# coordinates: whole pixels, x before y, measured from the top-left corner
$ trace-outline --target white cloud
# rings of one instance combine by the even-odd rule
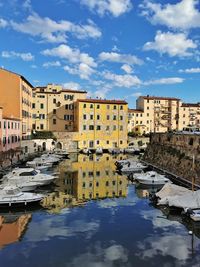
[[[67,41],[67,37],[66,33],[70,33],[79,39],[93,38],[97,38],[101,37],[101,32],[94,23],[90,20],[88,20],[88,24],[84,25],[77,25],[71,22],[66,20],[62,20],[57,22],[47,17],[43,18],[38,15],[39,14],[33,13],[32,15],[28,16],[27,20],[25,22],[21,23],[17,23],[13,21],[12,20],[10,24],[14,30],[24,33],[29,34],[32,36],[38,36],[42,38],[42,40],[49,42],[56,43],[66,42]]]
[[[120,50],[115,44],[112,49],[112,51],[117,52],[121,51]]]
[[[120,75],[114,74],[110,72],[104,72],[103,75],[104,78],[108,80],[111,80],[116,87],[124,87],[128,88],[141,85],[141,81],[137,76],[129,75],[130,74]]]
[[[20,53],[13,51],[2,51],[2,57],[7,58],[20,58],[24,61],[32,61],[34,60],[34,56],[30,53]]]
[[[75,75],[79,75],[80,78],[83,79],[89,80],[91,75],[96,72],[95,71],[95,70],[88,65],[89,64],[83,63],[82,63],[78,64],[78,65],[74,67],[64,66],[64,70],[71,74]]]
[[[156,34],[154,42],[148,42],[143,46],[144,50],[155,50],[160,53],[162,54],[167,53],[171,57],[176,56],[183,57],[190,56],[193,54],[188,50],[196,48],[197,46],[191,39],[187,39],[187,35],[183,33],[173,33],[169,32],[163,33],[159,30]]]
[[[52,67],[57,67],[61,66],[61,63],[58,61],[54,61],[50,62],[45,62],[43,65],[43,67],[47,68]]]
[[[81,88],[80,84],[73,82],[65,82],[67,83],[63,83],[63,88],[77,90],[81,90]]]
[[[131,96],[136,97],[138,97],[142,95],[142,93],[138,92],[133,93]]]
[[[6,28],[4,27],[8,26],[8,22],[5,20],[1,18],[0,19],[0,28]]]
[[[141,6],[143,10],[142,14],[147,17],[149,21],[153,24],[158,24],[165,25],[171,28],[178,29],[183,29],[183,30],[191,28],[200,27],[200,12],[199,12],[197,7],[199,2],[198,0],[184,0],[180,1],[176,4],[168,4],[162,5],[159,3],[153,3],[150,1],[145,1]]]
[[[132,9],[132,5],[131,0],[81,0],[81,4],[82,4],[88,7],[90,10],[95,11],[101,16],[104,16],[105,14],[109,14],[109,13],[115,17],[117,17],[125,13],[130,11]]]
[[[53,49],[47,49],[41,52],[43,55],[48,56],[59,57],[59,58],[68,60],[71,63],[82,63],[86,64],[91,67],[95,67],[98,65],[93,61],[95,60],[86,53],[81,53],[79,49],[69,47],[69,46],[63,44]]]
[[[181,73],[200,73],[200,68],[192,68],[188,69],[183,69],[185,70],[182,69],[178,71]]]
[[[132,67],[130,65],[126,64],[125,64],[121,66],[121,69],[125,71],[127,74],[131,74],[133,71]]]
[[[185,80],[182,78],[176,77],[173,77],[169,78],[164,78],[153,80],[149,80],[151,81],[144,82],[144,85],[157,85],[161,84],[159,85],[166,84],[174,84],[181,83]]]
[[[136,64],[140,65],[144,62],[135,56],[128,54],[121,54],[113,52],[103,52],[99,54],[99,59],[102,61],[114,62],[118,63],[131,64]]]

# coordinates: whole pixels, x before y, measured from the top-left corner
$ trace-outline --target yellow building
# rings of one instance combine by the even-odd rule
[[[67,89],[63,89],[61,85],[49,84],[45,87],[37,87],[33,89],[33,103],[32,107],[33,111],[33,130],[42,131],[62,132],[69,131],[74,131],[74,102],[78,99],[86,98],[86,91],[71,90]]]
[[[76,103],[76,116],[75,114],[76,119],[75,121],[76,125],[75,129],[78,133],[78,138],[77,140],[79,149],[88,148],[95,149],[100,147],[104,149],[115,148],[127,148],[127,125],[128,105],[126,101],[120,100],[113,100],[91,99],[79,99]]]
[[[136,110],[130,110],[129,121],[129,129],[135,132],[139,132],[142,134],[152,132],[165,132],[173,130],[181,130],[181,122],[180,118],[182,113],[182,103],[180,99],[171,97],[162,97],[150,96],[146,96],[140,96],[136,101]]]
[[[30,138],[32,126],[32,90],[33,86],[22,76],[16,73],[0,68],[0,106],[3,107],[4,116],[10,118],[18,118],[21,122],[21,139],[26,140]]]
[[[181,113],[180,120],[181,128],[183,128],[190,125],[191,126],[200,127],[200,103],[183,103],[181,107]]]

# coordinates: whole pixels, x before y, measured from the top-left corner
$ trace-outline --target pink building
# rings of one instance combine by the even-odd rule
[[[20,120],[16,118],[7,118],[3,116],[3,110],[4,109],[0,108],[0,148],[0,152],[5,152],[11,150],[11,149],[16,150],[16,148],[20,147],[21,126]]]

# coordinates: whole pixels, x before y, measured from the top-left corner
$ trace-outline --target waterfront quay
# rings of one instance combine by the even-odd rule
[[[116,155],[104,154],[100,156],[96,155],[70,154],[68,159],[62,161],[49,172],[59,172],[59,177],[52,188],[42,189],[49,193],[40,206],[30,209],[23,209],[1,210],[0,219],[0,258],[1,266],[13,267],[20,266],[38,267],[57,266],[175,266],[199,266],[200,230],[199,224],[184,221],[180,215],[167,214],[164,210],[153,207],[148,198],[149,194],[157,189],[150,187],[145,188],[129,181],[126,176],[118,174],[116,170],[115,161],[127,158],[127,155]],[[192,236],[188,232],[192,230]]]

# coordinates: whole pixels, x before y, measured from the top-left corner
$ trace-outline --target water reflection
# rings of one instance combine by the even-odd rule
[[[102,156],[98,156],[94,154],[88,156],[86,155],[80,154],[70,160],[71,161],[67,160],[61,163],[58,168],[60,174],[59,178],[56,182],[57,187],[55,192],[49,195],[43,202],[43,207],[48,208],[50,212],[57,213],[62,209],[66,207],[70,207],[80,205],[84,205],[87,201],[97,199],[111,198],[118,197],[126,197],[127,193],[127,188],[128,182],[126,176],[122,176],[117,173],[116,174],[114,162],[118,159],[122,159],[126,156],[114,156],[107,154],[103,154]]]
[[[25,231],[27,226],[31,219],[31,214],[24,214],[20,215],[10,214],[5,214],[7,215],[0,216],[0,248],[2,248],[6,245],[19,241]]]

